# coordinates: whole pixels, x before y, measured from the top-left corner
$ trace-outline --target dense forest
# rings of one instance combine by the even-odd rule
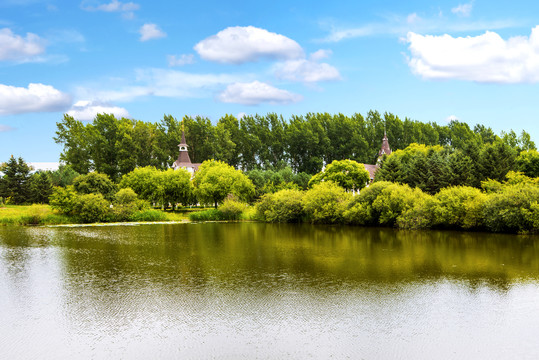
[[[60,160],[71,166],[77,173],[84,174],[93,171],[104,173],[115,181],[138,167],[153,166],[162,170],[169,168],[178,155],[178,144],[184,129],[191,159],[195,164],[210,159],[220,160],[244,171],[256,169],[279,169],[289,165],[296,173],[316,174],[327,164],[335,160],[351,159],[361,163],[375,164],[385,129],[393,150],[404,149],[412,143],[424,144],[428,146],[441,145],[449,151],[460,151],[470,154],[479,154],[486,144],[500,143],[509,148],[515,157],[523,150],[535,149],[535,144],[524,130],[520,135],[512,131],[496,135],[491,128],[478,124],[472,129],[465,123],[454,120],[445,125],[433,123],[424,123],[406,118],[402,120],[394,114],[369,111],[365,117],[358,113],[348,117],[342,114],[311,113],[286,119],[276,114],[245,116],[239,119],[227,114],[213,124],[209,118],[185,116],[181,121],[167,114],[157,123],[123,118],[118,120],[112,115],[100,114],[91,122],[81,122],[67,115],[57,125],[55,141],[63,146]]]

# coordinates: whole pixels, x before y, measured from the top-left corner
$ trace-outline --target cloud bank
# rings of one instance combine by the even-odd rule
[[[456,79],[472,81],[483,83],[539,83],[539,26],[535,26],[528,37],[522,36],[512,37],[505,41],[498,33],[488,31],[481,35],[473,37],[453,37],[447,34],[442,36],[422,35],[411,32],[406,36],[411,56],[407,62],[414,73],[426,79]]]
[[[71,97],[49,85],[30,83],[27,88],[4,85],[0,84],[0,115],[5,115],[38,112],[46,112],[61,111],[67,108],[71,103]]]

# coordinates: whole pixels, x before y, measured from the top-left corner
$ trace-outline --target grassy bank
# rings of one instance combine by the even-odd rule
[[[47,225],[74,224],[83,223],[77,217],[60,214],[48,205],[44,204],[34,204],[32,205],[8,205],[0,206],[0,225]],[[133,215],[132,219],[127,220],[140,222],[149,221],[189,221],[189,214],[203,210],[199,208],[186,208],[173,211],[169,210],[166,211],[153,209],[139,212]]]

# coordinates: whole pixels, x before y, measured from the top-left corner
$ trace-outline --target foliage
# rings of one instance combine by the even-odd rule
[[[150,222],[161,221],[167,221],[168,219],[167,215],[165,212],[157,210],[151,209],[148,209],[139,211],[133,213],[129,218],[130,221],[138,222],[142,222],[146,221]]]
[[[49,205],[37,204],[31,205],[8,205],[0,209],[0,225],[44,225],[73,223],[75,220],[71,217],[54,213]]]
[[[60,186],[65,187],[69,185],[72,185],[73,181],[76,177],[81,175],[73,169],[70,165],[61,164],[57,170],[47,172],[50,176],[51,180],[53,186]]]
[[[261,219],[270,222],[301,222],[305,216],[302,200],[303,200],[304,192],[296,189],[285,189],[274,193],[264,195],[256,205],[257,216]]]
[[[131,188],[125,188],[120,190],[114,195],[114,199],[112,209],[112,219],[115,221],[121,221],[130,220],[137,211],[145,210],[149,208],[149,204],[145,201],[139,200],[137,195]]]
[[[45,172],[36,172],[30,176],[29,183],[29,198],[30,202],[34,203],[38,203],[45,204],[49,202],[49,197],[52,193],[52,182],[49,173]]]
[[[193,212],[189,214],[189,219],[192,221],[215,221],[224,220],[224,216],[223,216],[222,212],[217,209],[208,209],[201,211]]]
[[[314,175],[309,182],[309,186],[320,183],[324,181],[332,181],[348,191],[358,191],[365,187],[370,179],[370,175],[363,165],[352,160],[334,160],[331,164],[327,165],[324,170]]]
[[[539,152],[536,150],[528,150],[526,151],[522,151],[519,155],[515,160],[516,169],[522,172],[526,175],[530,177],[539,177]]]
[[[429,195],[425,195],[419,188],[412,189],[406,184],[391,184],[383,189],[372,203],[373,213],[378,216],[378,223],[382,225],[392,226],[396,224],[398,217],[404,212],[414,207],[415,204],[424,200]]]
[[[247,204],[240,202],[230,198],[226,198],[223,202],[218,208],[222,215],[223,219],[228,220],[239,220],[242,214],[247,208]]]
[[[31,168],[20,156],[17,161],[12,154],[8,162],[0,165],[0,171],[4,174],[1,182],[0,183],[0,197],[9,198],[9,202],[12,204],[22,204],[31,201],[30,196],[29,181]]]
[[[154,202],[158,202],[159,170],[152,166],[145,167],[139,167],[128,173],[123,176],[119,184],[119,188],[131,188],[143,199]]]
[[[49,201],[51,208],[59,211],[67,215],[74,215],[75,211],[75,205],[76,199],[78,195],[72,186],[68,186],[64,188],[62,187],[55,187],[52,192]]]
[[[343,188],[330,181],[327,181],[319,184],[314,184],[312,188],[306,192],[302,200],[304,210],[309,221],[313,223],[324,223],[331,224],[343,222],[343,214],[351,197]]]
[[[116,185],[111,181],[107,175],[101,173],[93,172],[85,175],[81,175],[77,177],[73,180],[73,186],[75,191],[81,194],[102,194],[105,199],[112,200],[113,195],[116,191]]]
[[[379,214],[373,209],[372,204],[384,189],[392,185],[392,183],[387,181],[378,181],[361,191],[360,194],[353,197],[344,213],[344,216],[347,223],[358,225],[374,225],[378,223]]]
[[[193,186],[191,182],[191,175],[187,170],[183,169],[173,170],[175,169],[168,169],[165,171],[158,171],[153,178],[157,183],[156,196],[159,203],[163,204],[165,208],[170,204],[182,203],[182,204],[187,205],[193,202]]]
[[[482,213],[485,225],[490,230],[496,232],[535,232],[539,231],[537,224],[537,202],[539,202],[539,186],[531,184],[525,184],[508,185],[504,186],[503,191],[491,194],[485,202]]]
[[[479,228],[482,226],[482,208],[487,198],[486,194],[482,193],[479,189],[464,186],[458,187],[451,187],[443,189],[434,196],[435,201],[429,210],[433,216],[433,226],[439,226],[443,227],[468,229]]]
[[[77,196],[74,202],[74,208],[73,212],[75,216],[85,223],[100,222],[110,220],[110,202],[106,200],[102,194],[98,193],[90,193]]]
[[[248,201],[254,196],[255,188],[251,181],[246,175],[221,161],[211,160],[202,163],[195,175],[193,181],[195,188],[195,194],[200,203],[213,204],[217,209],[217,205],[223,201],[225,197],[231,194],[244,201]]]
[[[285,166],[278,169],[273,167],[265,170],[259,169],[254,169],[245,173],[253,183],[255,187],[255,197],[258,198],[267,193],[273,193],[285,189],[306,189],[308,185],[308,182],[311,176],[305,173],[294,173],[291,167],[285,165]]]
[[[114,181],[138,167],[152,166],[165,171],[178,156],[177,146],[184,128],[191,159],[195,164],[212,159],[223,161],[244,171],[275,168],[284,162],[296,173],[314,174],[320,172],[324,163],[328,164],[335,160],[351,159],[360,163],[375,164],[385,127],[392,149],[404,149],[413,143],[444,147],[463,151],[467,148],[474,147],[480,148],[498,141],[518,151],[535,149],[535,145],[525,131],[518,137],[514,132],[502,133],[503,139],[494,134],[492,129],[477,124],[472,130],[467,124],[455,120],[443,126],[432,123],[423,123],[406,118],[402,119],[393,114],[370,111],[365,116],[356,113],[351,116],[341,114],[313,113],[292,116],[288,119],[273,113],[265,115],[244,116],[240,119],[230,115],[223,115],[214,126],[209,118],[199,116],[193,117],[185,116],[181,122],[167,114],[157,123],[149,123],[125,118],[117,119],[111,114],[98,114],[92,122],[83,122],[66,115],[57,125],[55,141],[64,147],[60,159],[81,175],[93,171],[105,173]],[[425,151],[419,145],[412,152]],[[410,162],[406,154],[403,163]]]

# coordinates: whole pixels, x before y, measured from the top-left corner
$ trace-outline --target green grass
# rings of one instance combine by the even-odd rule
[[[76,224],[81,222],[75,217],[60,214],[48,205],[44,204],[35,204],[33,205],[0,205],[0,225],[47,225],[70,224]],[[185,221],[189,221],[189,215],[193,213],[202,212],[206,210],[205,208],[183,208],[173,211],[169,210],[165,211],[158,209],[151,209],[138,212],[131,216],[128,221],[140,222],[165,221],[174,221],[178,222]]]
[[[32,205],[7,205],[0,207],[0,225],[43,225],[62,224],[75,223],[74,219],[68,216],[59,214],[52,210],[49,205],[37,204]]]

